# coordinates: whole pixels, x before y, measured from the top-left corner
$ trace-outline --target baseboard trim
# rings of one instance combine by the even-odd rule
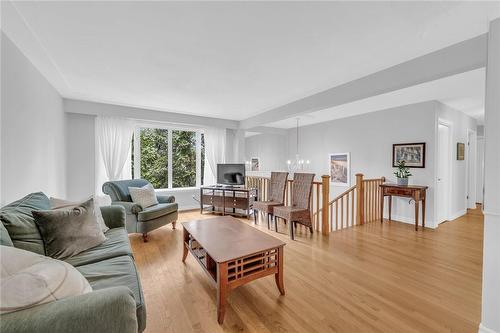
[[[414,217],[410,218],[410,217],[395,215],[391,215],[392,221],[400,222],[413,225],[415,224],[415,220]],[[436,228],[433,222],[434,221],[430,221],[426,220],[426,228],[434,229]],[[419,216],[419,226],[421,226],[421,216]],[[386,218],[385,215],[384,218]]]
[[[478,333],[499,333],[497,332],[492,329],[488,328],[481,323],[480,322]]]
[[[466,215],[467,211],[467,209],[465,209],[460,211],[459,211],[452,214],[451,213],[450,220],[450,221],[454,220],[462,216]]]

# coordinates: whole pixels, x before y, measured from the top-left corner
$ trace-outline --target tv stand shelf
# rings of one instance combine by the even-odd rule
[[[253,203],[257,197],[257,189],[251,188],[226,187],[212,186],[200,187],[200,213],[209,212],[224,215],[242,216],[250,218],[250,210],[253,209]]]

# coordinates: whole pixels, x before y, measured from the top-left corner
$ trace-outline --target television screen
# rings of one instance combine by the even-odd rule
[[[245,164],[217,164],[217,183],[224,185],[244,185],[245,181]]]

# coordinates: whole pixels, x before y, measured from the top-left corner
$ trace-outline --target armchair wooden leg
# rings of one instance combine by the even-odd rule
[[[256,209],[253,209],[254,223],[255,224],[257,224],[257,213]]]
[[[270,214],[267,214],[267,224],[269,230],[270,228],[270,216],[271,218]]]
[[[178,221],[173,221],[172,224],[172,229],[175,230],[176,228],[176,222]]]
[[[290,221],[289,226],[289,231],[291,240],[294,240],[294,230],[293,223],[294,222]]]
[[[278,217],[274,216],[275,231],[278,232]]]
[[[144,242],[148,242],[148,237],[147,233],[143,233],[142,235],[143,239]]]

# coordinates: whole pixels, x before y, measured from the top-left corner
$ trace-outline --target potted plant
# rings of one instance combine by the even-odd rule
[[[404,185],[404,186],[408,185],[408,177],[412,175],[409,169],[406,165],[404,160],[400,160],[399,162],[398,160],[397,166],[398,170],[393,173],[396,175],[397,179],[397,184],[400,185]]]

